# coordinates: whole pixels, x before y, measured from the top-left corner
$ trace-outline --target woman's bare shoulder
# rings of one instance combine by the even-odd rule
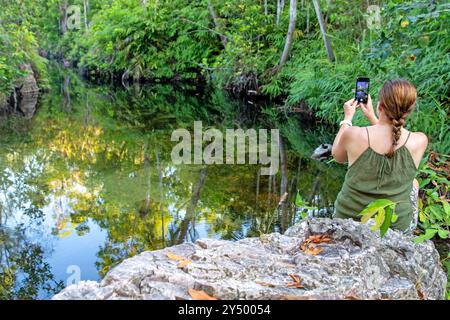
[[[345,135],[345,140],[348,142],[354,143],[356,142],[367,141],[367,131],[366,127],[352,126],[346,129],[344,133]]]
[[[411,130],[411,135],[410,139],[414,146],[419,147],[426,148],[426,147],[428,143],[428,138],[426,134],[422,132],[412,132]]]
[[[407,147],[412,153],[416,159],[417,165],[422,157],[428,145],[428,139],[427,135],[422,132],[411,132],[411,135],[406,145]]]

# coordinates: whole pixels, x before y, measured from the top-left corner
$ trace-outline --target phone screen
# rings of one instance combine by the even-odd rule
[[[369,78],[366,78],[361,77],[357,78],[356,83],[355,99],[359,102],[363,103],[367,103],[369,91],[369,84],[370,82]]]

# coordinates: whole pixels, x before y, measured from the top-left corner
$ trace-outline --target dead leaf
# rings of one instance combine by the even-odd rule
[[[323,249],[323,248],[318,247],[314,246],[309,246],[304,252],[306,253],[304,254],[313,255],[317,255],[324,250]]]
[[[290,274],[289,276],[291,277],[293,281],[287,283],[286,286],[289,287],[293,287],[298,288],[300,289],[305,287],[301,284],[301,280],[299,276],[295,274]]]
[[[420,300],[426,300],[426,297],[424,293],[421,289],[420,283],[418,281],[415,286],[416,288],[417,293]]]
[[[170,252],[166,252],[166,255],[169,259],[177,261],[181,261],[187,259],[183,257],[182,257]]]
[[[330,237],[324,234],[319,234],[317,235],[312,235],[310,236],[301,244],[300,249],[306,253],[307,254],[312,255],[316,255],[323,251],[323,248],[320,248],[316,246],[317,244],[324,243],[329,243],[333,240]]]
[[[190,259],[186,259],[182,261],[177,265],[177,268],[183,268],[190,264],[191,262],[192,264],[192,260]]]
[[[307,249],[308,245],[308,243],[304,242],[306,243],[303,243],[300,247],[301,250],[304,251]]]
[[[289,276],[293,279],[294,282],[300,282],[300,277],[298,275],[294,274],[290,274]]]
[[[202,290],[194,290],[196,289],[189,288],[188,291],[189,295],[191,296],[193,300],[219,300],[216,298],[212,297]]]
[[[317,244],[322,243],[327,243],[331,242],[331,238],[324,234],[320,234],[322,235],[314,235],[310,236],[306,241],[309,242],[307,243],[312,242]]]

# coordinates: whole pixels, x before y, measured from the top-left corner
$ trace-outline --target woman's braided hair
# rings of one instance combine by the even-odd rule
[[[393,142],[390,151],[385,155],[392,158],[395,153],[395,149],[401,136],[401,129],[404,125],[407,117],[412,110],[414,109],[417,97],[416,88],[408,81],[404,79],[387,80],[379,92],[379,101],[382,109],[385,113],[387,117],[391,120],[393,128],[392,129]]]

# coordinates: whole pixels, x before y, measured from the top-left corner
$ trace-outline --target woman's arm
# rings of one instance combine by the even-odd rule
[[[369,120],[372,125],[376,125],[378,123],[378,119],[375,114],[370,94],[369,93],[367,104],[364,104],[360,103],[359,105],[367,119]]]
[[[346,143],[349,132],[351,127],[349,124],[343,123],[340,128],[334,140],[332,148],[332,154],[335,160],[340,163],[343,163],[347,161],[347,152]],[[355,99],[351,99],[344,104],[344,120],[351,122],[357,106],[358,104]]]

